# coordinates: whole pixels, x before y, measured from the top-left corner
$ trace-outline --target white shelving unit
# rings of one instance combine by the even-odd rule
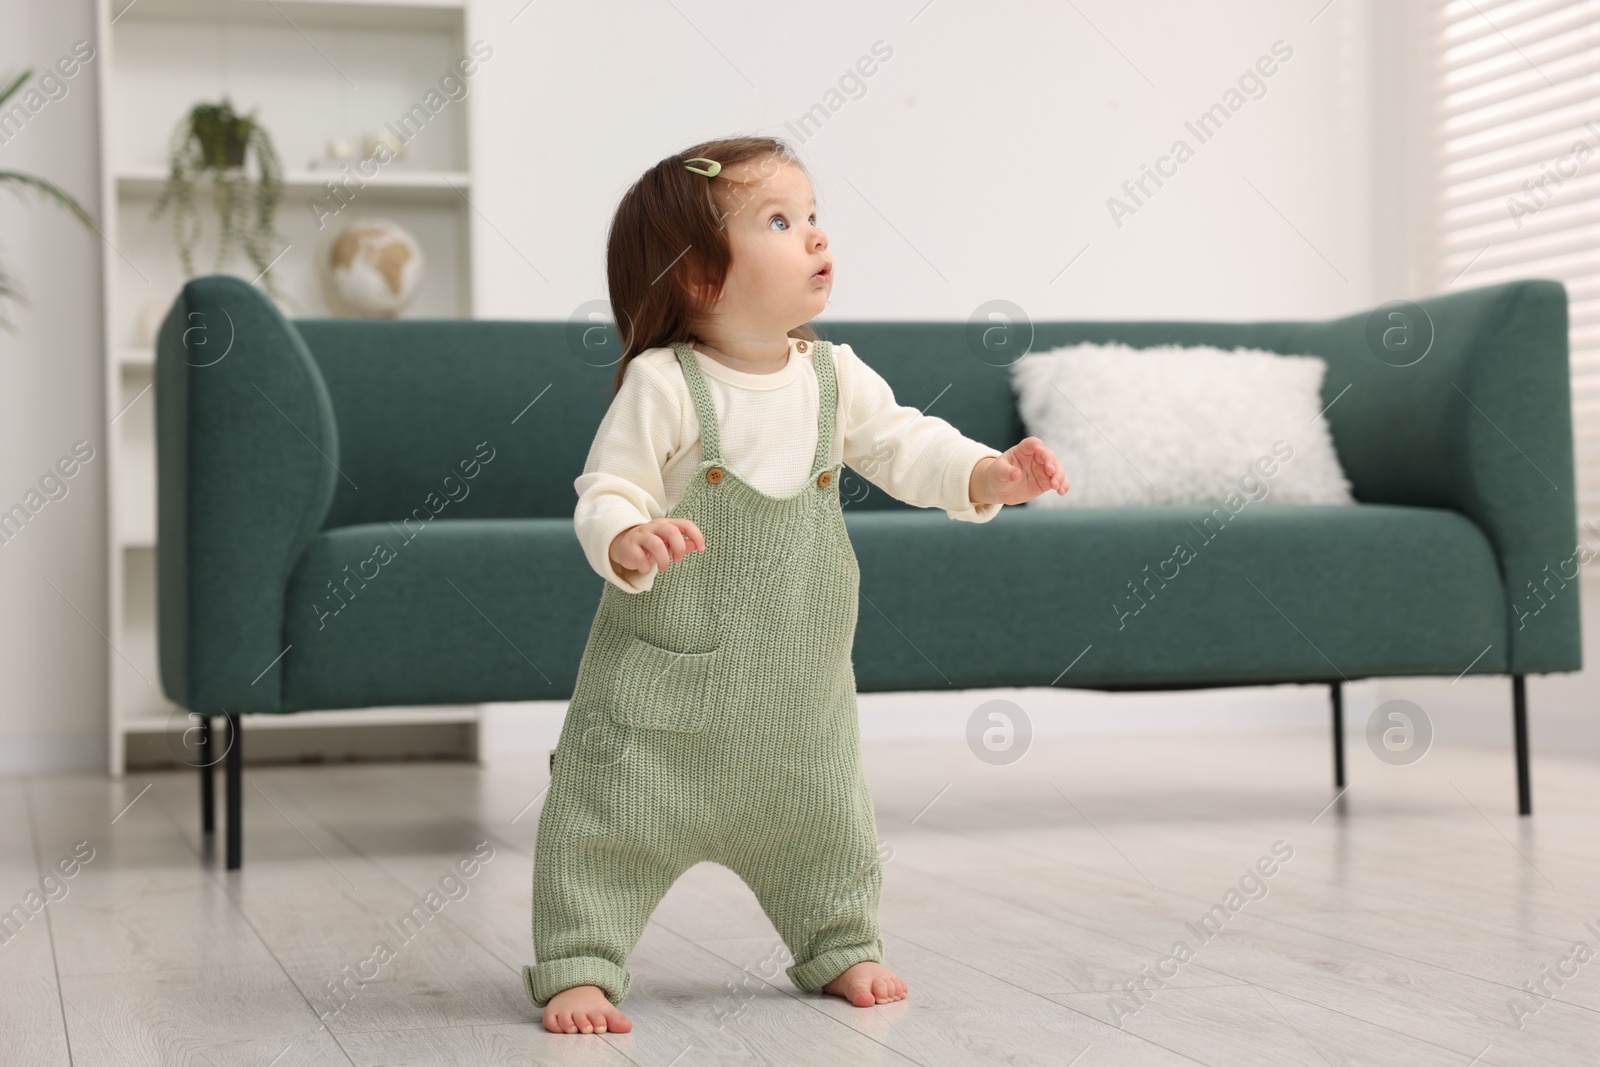
[[[467,317],[473,313],[470,246],[472,222],[468,110],[474,89],[455,64],[470,60],[465,0],[97,0],[101,182],[107,252],[104,261],[109,551],[109,772],[115,779],[124,776],[129,736],[183,728],[183,713],[161,690],[157,654],[155,547],[156,543],[153,331],[186,281],[169,217],[149,217],[166,179],[170,133],[194,104],[228,98],[239,113],[254,113],[272,137],[285,173],[277,220],[281,255],[270,268],[286,298],[279,304],[290,318],[332,315],[318,287],[313,257],[320,243],[357,217],[389,217],[413,233],[424,253],[424,284],[403,317]],[[478,723],[479,706],[331,710],[244,717],[244,729]],[[327,183],[344,173],[321,163],[330,141],[400,134],[407,152],[363,180],[346,204],[329,198]],[[195,254],[196,273],[229,272],[254,281],[259,271],[237,248],[226,263],[215,263],[217,220],[204,185],[196,198],[204,233]],[[442,78],[453,72],[465,93],[440,92]],[[435,110],[426,106],[430,89],[446,102]]]

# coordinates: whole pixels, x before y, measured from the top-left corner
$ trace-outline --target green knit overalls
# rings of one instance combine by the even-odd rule
[[[817,341],[813,355],[819,384],[819,436],[810,475],[798,493],[780,499],[757,490],[723,465],[713,400],[690,345],[674,344],[699,420],[701,461],[670,516],[693,520],[707,545],[658,573],[649,592],[628,593],[607,581],[585,648],[554,757],[549,790],[539,823],[533,871],[532,934],[537,963],[523,968],[525,992],[537,1007],[568,986],[593,983],[620,1005],[633,979],[624,964],[658,903],[683,871],[704,860],[724,864],[747,882],[794,958],[786,973],[800,991],[814,992],[855,962],[883,959],[877,912],[882,876],[871,798],[861,769],[852,646],[857,620],[859,569],[845,526],[839,495],[840,464],[828,465],[838,404],[831,344]]]

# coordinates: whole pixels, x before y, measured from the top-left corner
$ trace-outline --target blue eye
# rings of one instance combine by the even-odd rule
[[[783,220],[785,229],[789,228],[786,218],[780,214],[773,216],[769,223],[773,221]],[[817,217],[814,213],[808,218],[814,224],[816,223]]]

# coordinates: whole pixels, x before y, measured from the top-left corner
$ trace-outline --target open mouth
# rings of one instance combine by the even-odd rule
[[[826,281],[831,279],[831,266],[825,267],[814,274],[811,278],[816,281]]]

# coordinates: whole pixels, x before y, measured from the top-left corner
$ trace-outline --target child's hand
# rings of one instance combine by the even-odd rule
[[[659,570],[665,571],[672,561],[681,560],[690,551],[705,551],[704,536],[692,520],[676,518],[661,518],[647,521],[624,530],[613,539],[608,554],[618,570],[644,572],[649,562],[654,561]]]
[[[1008,505],[1022,504],[1052,488],[1063,496],[1070,485],[1063,469],[1052,451],[1037,437],[1029,436],[997,457],[988,457],[975,465],[969,485],[969,495],[974,504],[998,502]]]

